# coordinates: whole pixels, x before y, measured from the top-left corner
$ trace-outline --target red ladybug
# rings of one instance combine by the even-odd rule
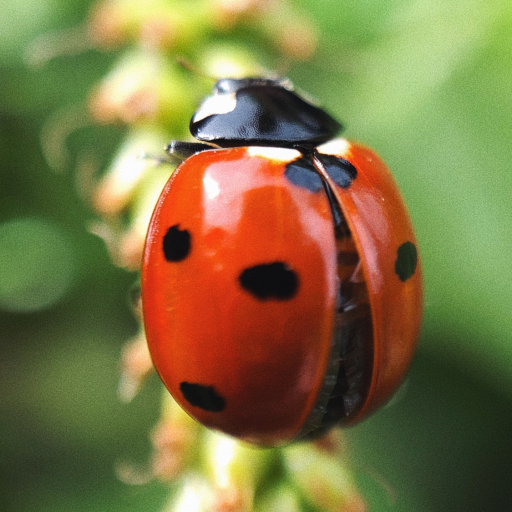
[[[250,78],[221,80],[191,119],[191,134],[203,143],[172,142],[168,151],[186,158],[173,174],[162,192],[151,221],[145,248],[142,275],[143,316],[149,348],[158,373],[177,402],[200,423],[257,445],[271,446],[320,435],[335,424],[350,425],[362,419],[386,401],[401,383],[414,354],[422,316],[422,282],[416,241],[406,208],[390,172],[376,154],[362,146],[334,137],[341,127],[329,114],[296,94],[288,81]]]

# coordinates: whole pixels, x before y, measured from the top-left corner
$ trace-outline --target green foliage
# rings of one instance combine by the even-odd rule
[[[391,405],[348,433],[349,456],[355,463],[357,480],[373,511],[491,511],[511,509],[510,475],[512,412],[512,281],[511,146],[512,120],[512,8],[509,0],[402,0],[380,1],[296,0],[316,22],[321,35],[318,53],[308,62],[292,65],[288,73],[296,85],[315,96],[347,126],[346,135],[374,147],[389,165],[401,187],[417,229],[426,283],[425,323],[419,353],[403,391]],[[27,512],[161,510],[168,489],[155,483],[133,489],[117,481],[113,467],[118,460],[144,463],[150,448],[145,436],[157,420],[160,386],[154,377],[132,404],[124,407],[116,399],[118,354],[125,339],[137,329],[124,296],[136,277],[112,267],[102,242],[84,229],[94,215],[77,197],[74,173],[52,174],[43,156],[39,139],[51,114],[81,103],[110,68],[115,55],[91,51],[52,60],[42,69],[29,69],[22,57],[32,41],[40,34],[81,23],[91,3],[85,0],[40,2],[7,0],[0,16],[0,352],[0,510]],[[120,142],[119,128],[85,128],[69,136],[70,169],[92,161],[107,167]],[[262,47],[261,52],[272,62],[270,50]],[[258,46],[251,34],[248,45]]]

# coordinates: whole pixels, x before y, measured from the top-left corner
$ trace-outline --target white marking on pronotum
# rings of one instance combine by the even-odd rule
[[[193,117],[192,122],[198,122],[210,116],[224,114],[231,112],[235,109],[237,101],[236,97],[236,93],[231,93],[215,94],[205,99],[196,112]]]
[[[251,146],[247,148],[248,156],[259,156],[267,158],[274,161],[290,162],[300,157],[301,153],[295,149],[274,147],[255,146]]]
[[[343,157],[350,149],[351,145],[349,141],[343,138],[336,138],[321,145],[317,148],[318,152],[322,154],[342,156]]]

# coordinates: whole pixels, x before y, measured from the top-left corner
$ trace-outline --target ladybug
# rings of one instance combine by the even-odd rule
[[[150,222],[143,259],[142,284],[143,317],[149,349],[157,372],[177,402],[201,424],[261,446],[277,446],[296,440],[317,438],[335,424],[353,425],[387,401],[403,380],[416,346],[422,315],[422,280],[415,235],[401,195],[387,167],[374,152],[361,145],[336,137],[342,126],[324,110],[298,94],[285,78],[221,79],[190,120],[190,132],[199,142],[172,141],[167,152],[183,160],[164,187]]]

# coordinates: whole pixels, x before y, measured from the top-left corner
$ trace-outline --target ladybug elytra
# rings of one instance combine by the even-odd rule
[[[168,181],[155,208],[147,236],[142,273],[142,293],[144,326],[153,362],[164,383],[179,404],[200,423],[257,445],[271,446],[319,436],[335,424],[350,425],[362,419],[386,401],[401,383],[414,353],[420,327],[422,308],[422,283],[416,240],[403,200],[389,170],[375,153],[360,145],[335,137],[342,126],[322,109],[298,95],[288,81],[261,78],[221,79],[191,119],[190,131],[199,142],[171,142],[169,152],[184,159]]]

